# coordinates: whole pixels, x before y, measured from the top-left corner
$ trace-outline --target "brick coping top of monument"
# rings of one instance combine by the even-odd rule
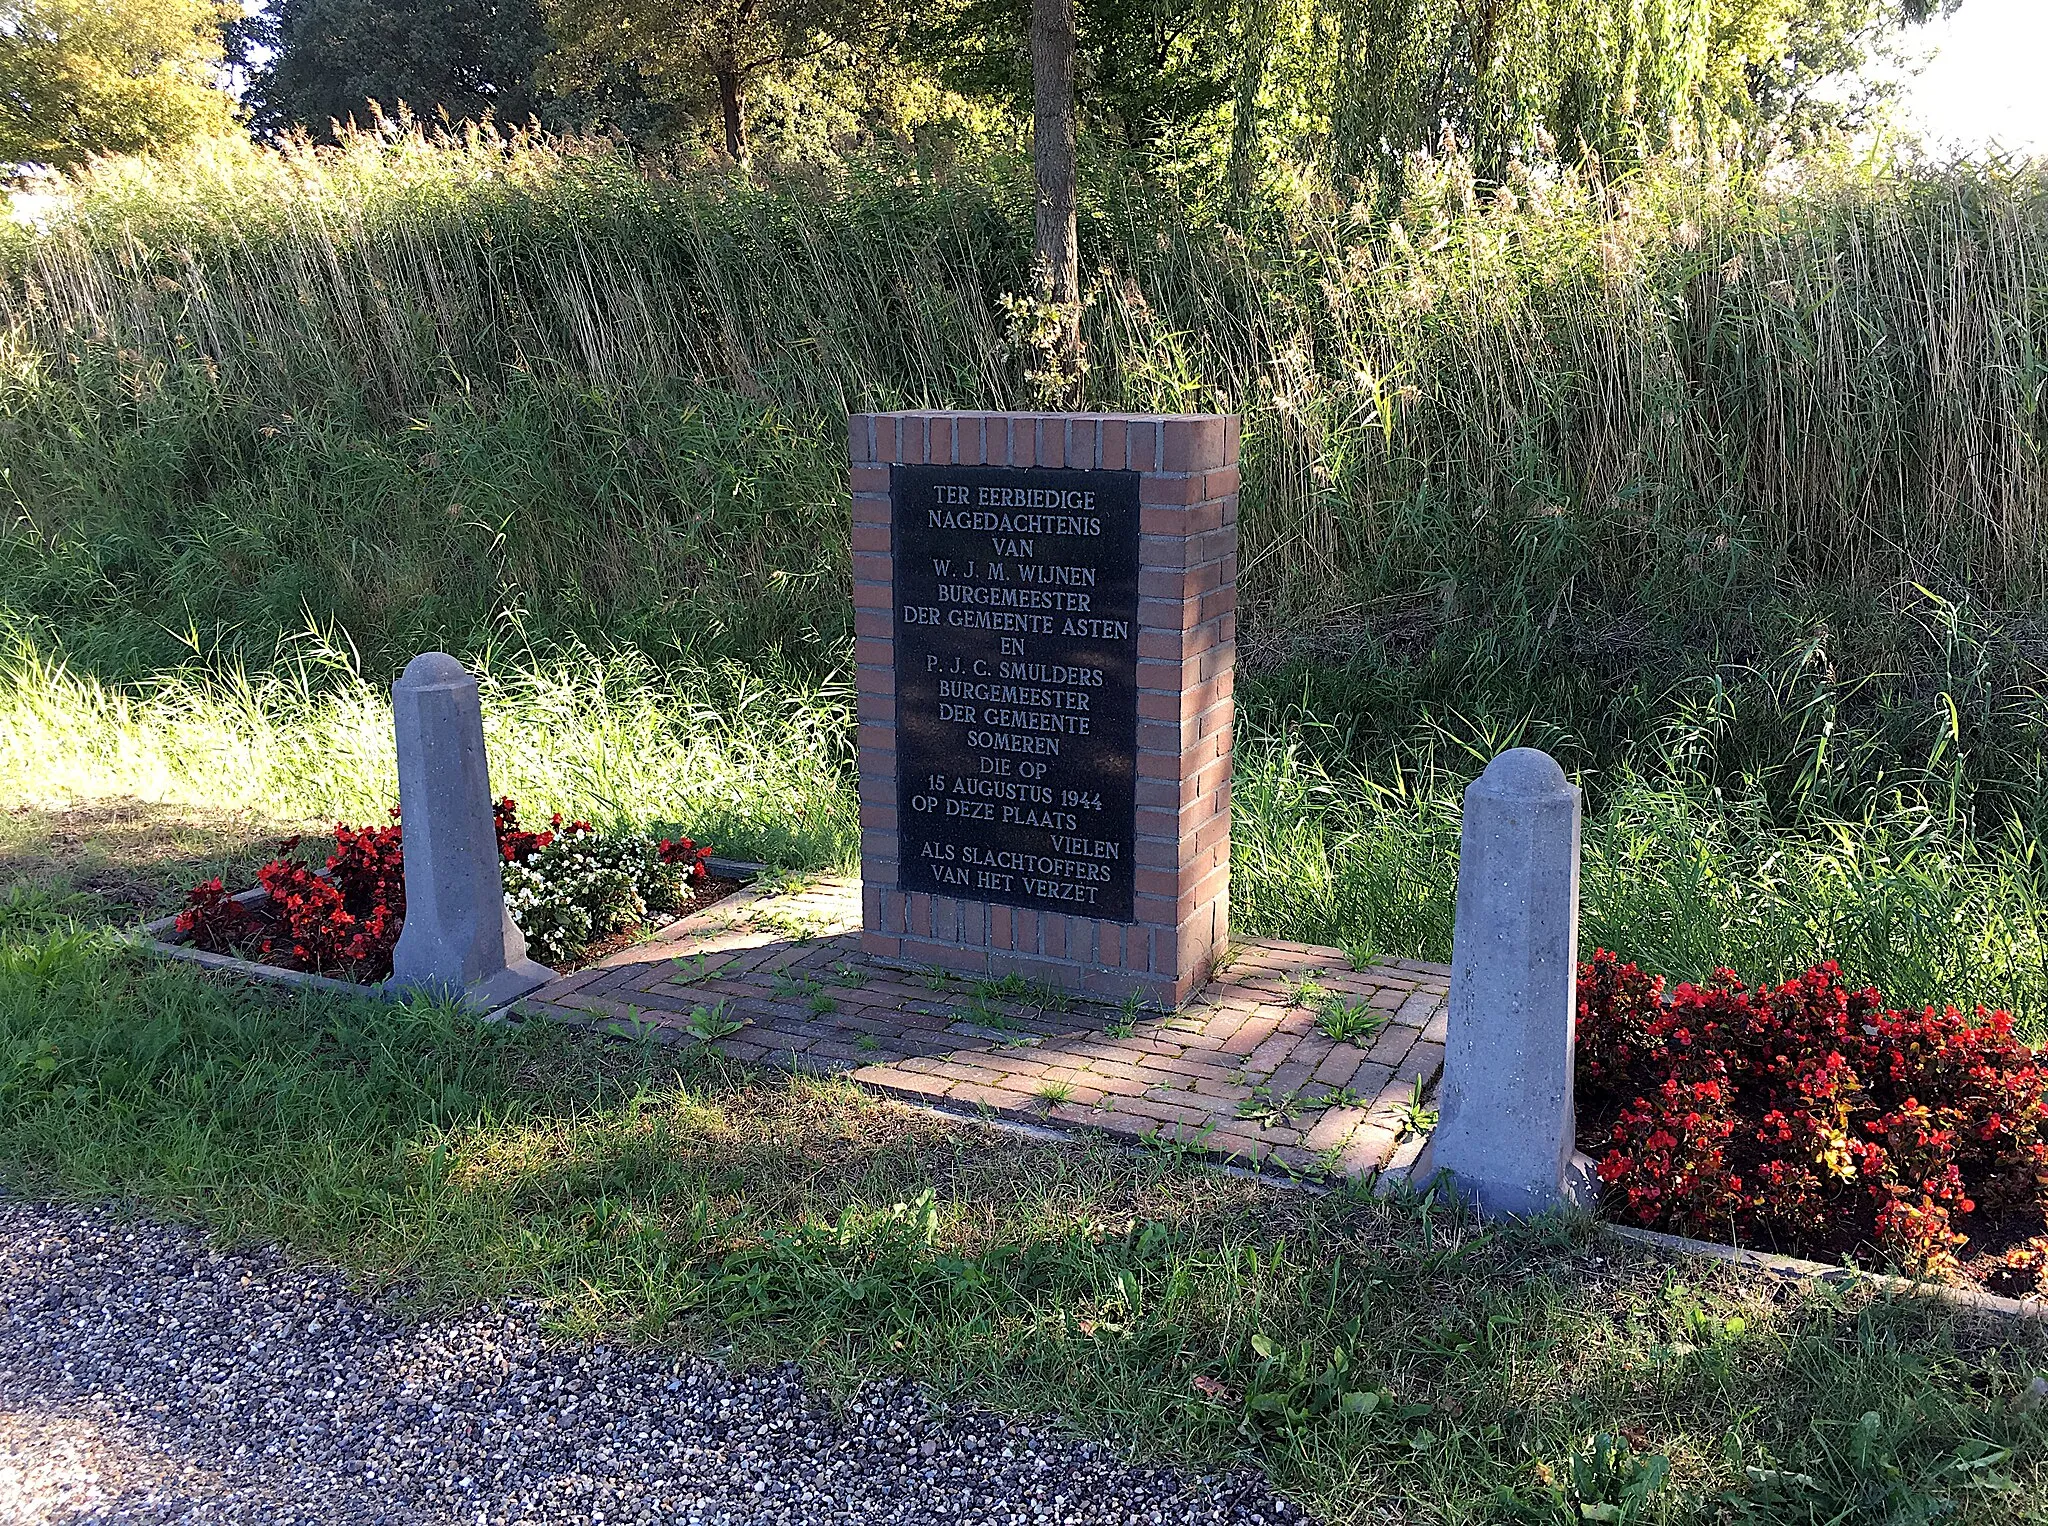
[[[955,465],[1037,466],[1158,473],[1198,473],[1236,467],[1241,439],[1241,420],[1237,415],[1211,414],[1061,413],[906,410],[852,416],[849,422],[849,453],[853,464],[911,465],[940,460]]]

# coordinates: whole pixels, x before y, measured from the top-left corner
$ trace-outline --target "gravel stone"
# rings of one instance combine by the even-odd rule
[[[393,1523],[739,1526],[743,1523],[973,1523],[977,1525],[1276,1526],[1305,1519],[1255,1474],[1203,1480],[1125,1463],[1111,1449],[1011,1419],[941,1408],[908,1382],[873,1382],[837,1409],[791,1366],[742,1374],[706,1357],[550,1340],[532,1303],[423,1321],[352,1292],[335,1271],[291,1263],[275,1250],[216,1252],[191,1230],[130,1220],[106,1209],[0,1202],[0,1520],[34,1526],[76,1522]]]

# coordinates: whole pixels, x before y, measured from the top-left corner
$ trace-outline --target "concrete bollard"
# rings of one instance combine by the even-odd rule
[[[477,681],[457,660],[440,652],[416,656],[394,686],[393,698],[403,840],[406,913],[393,958],[393,987],[460,995],[465,1004],[477,1011],[492,1010],[544,984],[555,972],[527,957],[526,945],[505,904]]]
[[[1465,792],[1440,1120],[1433,1143],[1435,1168],[1447,1171],[1484,1212],[1527,1216],[1567,1203],[1591,1207],[1598,1192],[1590,1159],[1575,1152],[1573,1084],[1581,818],[1580,793],[1553,759],[1539,750],[1518,747],[1497,756]]]

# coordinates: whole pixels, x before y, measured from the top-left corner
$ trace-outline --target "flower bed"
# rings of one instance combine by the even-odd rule
[[[278,857],[258,871],[256,889],[233,894],[218,877],[193,888],[172,926],[192,947],[273,967],[372,985],[388,977],[404,914],[403,841],[398,811],[384,828],[336,826],[334,850],[317,869],[299,856],[302,838],[282,842]],[[515,802],[507,797],[494,807],[507,904],[535,959],[557,968],[573,966],[634,936],[650,922],[671,920],[738,888],[739,879],[712,874],[711,848],[691,842],[595,831],[588,822],[552,817],[547,830],[522,829]]]
[[[1944,1280],[1970,1279],[2002,1294],[2048,1291],[2048,1069],[2041,1054],[2019,1041],[2005,1012],[1888,1009],[1877,990],[1847,988],[1831,963],[1775,988],[1750,989],[1726,970],[1702,987],[1683,983],[1667,994],[1664,981],[1602,950],[1581,969],[1577,1007],[1579,1143],[1598,1163],[1608,1215],[1642,1227],[1830,1260],[1847,1256]]]

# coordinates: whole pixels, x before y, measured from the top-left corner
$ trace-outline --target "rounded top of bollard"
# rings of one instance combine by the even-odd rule
[[[408,689],[425,689],[475,682],[465,666],[450,655],[439,652],[427,652],[418,655],[409,662],[398,682],[398,686]]]
[[[1559,764],[1545,752],[1535,748],[1517,747],[1502,753],[1490,762],[1475,786],[1494,796],[1529,799],[1552,798],[1577,793]]]

